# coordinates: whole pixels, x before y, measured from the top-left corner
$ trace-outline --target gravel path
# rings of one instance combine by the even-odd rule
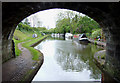
[[[24,77],[25,73],[27,73],[28,70],[33,68],[33,64],[36,62],[32,60],[32,56],[29,50],[23,47],[22,46],[21,44],[25,42],[23,42],[18,44],[18,48],[22,51],[21,55],[18,56],[18,57],[11,59],[8,61],[4,63],[3,62],[2,69],[2,81],[19,81]]]

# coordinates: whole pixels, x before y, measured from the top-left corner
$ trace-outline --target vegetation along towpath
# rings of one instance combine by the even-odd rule
[[[30,44],[32,44],[39,41],[43,40],[43,39],[47,37],[45,35],[45,37],[39,38],[32,40],[30,40],[26,42],[19,43],[18,46],[19,50],[21,50],[22,54],[17,57],[10,60],[3,64],[3,70],[4,68],[3,73],[4,71],[3,77],[3,81],[9,81],[7,80],[12,81],[31,81],[34,76],[35,75],[37,71],[40,67],[43,61],[43,58],[42,53],[39,52],[39,58],[38,60],[34,60],[33,57],[34,57],[31,52],[32,51],[28,50],[28,48],[23,47],[22,44],[33,42]],[[31,47],[31,48],[35,49],[32,47]]]

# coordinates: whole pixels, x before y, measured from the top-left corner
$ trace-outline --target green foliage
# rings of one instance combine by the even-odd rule
[[[30,25],[30,21],[29,23],[27,18],[26,17],[24,24],[26,25]]]
[[[29,39],[30,39],[27,35],[22,32],[18,30],[15,30],[13,37],[13,38],[15,45],[15,52],[16,56],[19,56],[21,54],[21,50],[18,49],[18,43],[25,41]]]
[[[21,42],[20,41],[13,38],[15,45],[15,55],[18,56],[21,54],[21,50],[19,50],[17,45],[19,45],[17,44]]]
[[[18,56],[22,53],[21,52],[18,48],[18,43],[30,40],[35,39],[31,37],[33,36],[32,35],[33,33],[28,32],[24,33],[19,30],[15,30],[13,37],[13,38],[15,45],[15,52],[16,56]]]
[[[100,28],[99,24],[97,22],[90,18],[86,16],[82,17],[81,18],[78,23],[80,23],[78,25],[81,33],[92,33],[93,30]]]
[[[22,32],[18,30],[15,30],[13,37],[13,38],[15,45],[15,52],[16,56],[19,56],[21,54],[21,50],[18,49],[18,43],[19,43],[28,38],[28,36]]]
[[[34,39],[33,40],[22,44],[22,46],[28,49],[29,49],[29,50],[33,56],[33,58],[32,59],[37,61],[38,59],[39,61],[39,56],[42,54],[40,52],[36,50],[32,47],[29,46],[41,40],[47,36],[45,36],[40,38]]]
[[[101,36],[101,33],[102,29],[96,29],[96,30],[92,32],[92,38],[96,38],[97,36]]]
[[[32,35],[36,33],[38,36],[39,38],[41,36],[43,32],[47,31],[48,30],[44,27],[31,27],[28,25],[24,24],[21,22],[20,22],[17,27],[16,29],[32,37]]]
[[[42,31],[47,30],[45,27],[37,27],[37,30]]]
[[[15,30],[14,35],[13,34],[14,39],[19,40],[23,40],[27,38],[27,35],[22,32],[18,30]]]
[[[50,34],[55,32],[55,29],[51,28],[52,29],[46,30],[48,31],[46,32]]]
[[[44,27],[37,27],[39,28],[34,27],[30,27],[29,23],[30,24],[28,21],[28,18],[27,20],[26,18],[24,23],[20,22],[17,27],[14,33],[13,38],[13,39],[15,43],[15,50],[16,56],[19,56],[21,52],[18,48],[18,43],[30,40],[33,40],[35,38],[32,38],[32,36],[35,32],[38,36],[39,37],[41,37],[41,32],[47,29]],[[36,52],[32,54],[36,55],[34,54],[37,52],[33,51],[34,52]]]
[[[86,36],[89,38],[91,34],[92,33],[86,33]]]
[[[65,11],[64,13],[60,13],[58,14],[58,18],[56,22],[56,28],[47,30],[46,28],[42,27],[35,28],[31,30],[32,29],[28,26],[25,26],[24,24],[24,26],[21,24],[19,24],[23,26],[20,26],[21,27],[26,27],[28,28],[23,28],[27,31],[31,31],[36,32],[40,31],[38,32],[42,31],[42,32],[47,34],[56,33],[64,33],[66,32],[74,34],[87,33],[88,36],[90,37],[93,31],[100,28],[99,24],[95,21],[87,16],[82,16],[79,14],[77,14],[72,11]]]
[[[69,32],[73,34],[85,33],[89,33],[89,37],[91,35],[92,31],[100,28],[99,24],[95,21],[87,16],[81,16],[80,14],[76,14],[70,11],[66,12],[68,11],[64,12],[63,15],[61,12],[58,16],[58,18],[59,18],[56,23],[55,33],[60,33]]]
[[[28,25],[24,24],[21,22],[20,22],[17,27],[17,30],[20,30],[22,32],[27,32],[25,31],[33,32],[33,28]]]
[[[57,22],[55,32],[58,33],[70,32],[70,24],[69,19],[65,18],[63,19],[59,19]]]
[[[22,53],[21,52],[18,48],[18,43],[22,42],[27,42],[26,43],[23,44],[23,46],[30,50],[30,51],[33,56],[33,60],[38,60],[40,55],[41,55],[40,52],[39,52],[32,47],[29,46],[38,41],[39,41],[45,37],[46,37],[46,36],[35,39],[36,38],[31,38],[33,37],[28,35],[32,35],[32,34],[28,32],[24,33],[18,30],[15,30],[13,39],[15,43],[15,52],[16,56],[18,56]],[[16,40],[15,37],[18,39],[20,40]],[[30,40],[32,40],[28,42],[25,41],[27,41]]]

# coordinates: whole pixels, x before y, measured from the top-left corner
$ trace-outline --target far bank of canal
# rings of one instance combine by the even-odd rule
[[[101,50],[100,48],[92,44],[84,45],[76,43],[75,43],[71,40],[61,40],[51,39],[47,38],[47,39],[43,41],[38,45],[34,48],[39,50],[43,53],[44,57],[44,61],[43,64],[34,78],[33,81],[101,81],[101,77],[102,73],[99,68],[95,65],[94,56],[94,55],[96,52]]]

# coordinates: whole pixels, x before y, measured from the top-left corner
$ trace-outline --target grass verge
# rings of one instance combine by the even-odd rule
[[[22,53],[21,50],[18,49],[18,43],[24,42],[29,40],[33,40],[35,38],[27,37],[26,39],[22,40],[17,40],[14,38],[13,38],[15,45],[15,52],[16,56],[18,56]]]
[[[15,43],[15,52],[16,56],[18,56],[22,53],[20,49],[19,51],[18,44],[19,43],[24,42],[26,42],[21,45],[26,48],[30,51],[33,56],[33,58],[32,59],[37,61],[38,59],[39,61],[39,56],[41,55],[40,52],[39,52],[32,47],[29,46],[45,38],[46,36],[47,38],[47,35],[45,36],[38,35],[38,38],[32,38],[33,33],[26,32],[22,32],[18,30],[15,30],[14,36],[13,39]],[[30,41],[29,42],[29,40],[30,40]],[[28,42],[27,43],[27,41],[28,41]]]
[[[39,51],[38,51],[32,47],[30,47],[31,45],[45,38],[46,37],[48,36],[43,36],[43,37],[32,40],[22,44],[22,46],[28,49],[31,53],[33,57],[32,59],[38,61],[39,59],[40,54],[41,55]]]
[[[18,56],[22,53],[21,50],[18,49],[18,43],[22,42],[18,40],[17,40],[13,38],[13,39],[15,43],[15,55]]]
[[[19,30],[15,30],[13,38],[15,45],[15,55],[18,56],[22,53],[21,50],[18,49],[18,43],[25,42],[26,41],[35,39],[36,38],[32,38],[33,33],[27,32],[22,32]],[[41,35],[38,35],[38,37],[41,37]]]
[[[18,30],[15,30],[14,35],[14,39],[23,40],[27,38],[28,36],[22,32]]]

